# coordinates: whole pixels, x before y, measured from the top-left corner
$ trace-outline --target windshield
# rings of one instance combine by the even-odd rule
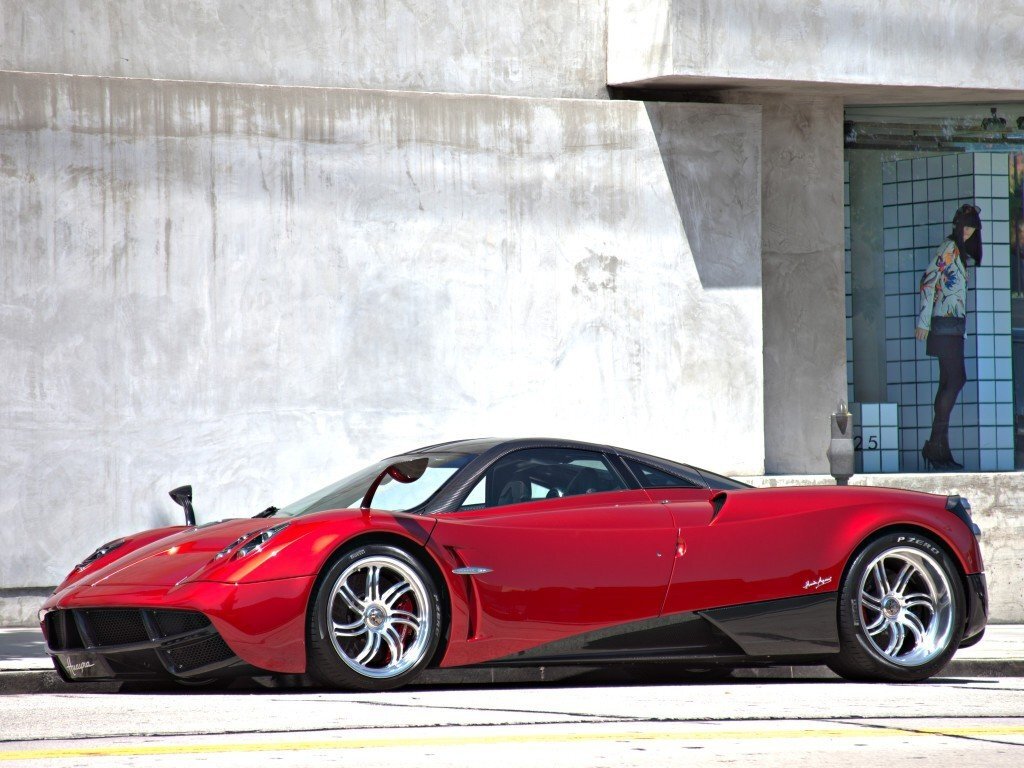
[[[397,461],[418,458],[428,458],[428,466],[422,477],[411,483],[401,483],[386,475],[373,496],[372,508],[384,511],[407,511],[423,504],[462,467],[475,457],[471,454],[455,453],[432,453],[391,458],[377,463],[282,508],[275,513],[273,517],[292,517],[326,510],[358,507],[373,480],[389,465]]]

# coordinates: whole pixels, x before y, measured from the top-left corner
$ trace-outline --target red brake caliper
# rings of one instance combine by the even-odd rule
[[[414,603],[410,596],[405,595],[396,602],[395,609],[411,613],[413,613]],[[401,623],[398,628],[400,640],[404,646],[405,642],[411,631],[411,627],[405,623]]]

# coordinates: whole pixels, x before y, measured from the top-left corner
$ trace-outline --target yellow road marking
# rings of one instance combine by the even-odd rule
[[[49,749],[30,749],[0,752],[0,761],[56,759],[67,758],[265,752],[336,750],[353,750],[375,748],[408,748],[588,742],[629,741],[702,741],[771,739],[917,737],[937,736],[958,737],[1005,737],[1024,736],[1024,726],[987,726],[948,728],[924,728],[910,730],[865,726],[812,729],[758,730],[644,731],[581,733],[496,734],[492,735],[348,738],[342,737],[335,740],[273,741],[200,744],[98,746]]]

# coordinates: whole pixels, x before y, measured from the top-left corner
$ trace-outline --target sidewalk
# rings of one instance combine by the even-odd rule
[[[0,694],[65,691],[70,692],[117,691],[117,683],[65,684],[59,679],[47,654],[41,631],[36,628],[0,628]],[[959,651],[939,677],[1024,677],[1024,625],[990,625],[983,640],[973,647]],[[492,683],[515,683],[556,680],[572,676],[579,677],[580,668],[565,667],[533,670],[523,669],[484,670],[468,668],[427,672],[426,681],[450,685]],[[822,666],[794,667],[781,666],[736,671],[736,678],[812,678],[835,677],[828,669]]]

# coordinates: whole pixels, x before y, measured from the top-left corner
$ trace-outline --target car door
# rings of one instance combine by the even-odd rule
[[[456,512],[438,514],[431,540],[450,554],[461,571],[473,569],[466,577],[470,606],[468,646],[455,649],[458,659],[447,663],[471,663],[584,634],[602,628],[658,616],[664,600],[671,572],[676,533],[669,512],[640,489],[630,490],[607,457],[592,451],[557,449],[523,449],[496,461]]]
[[[752,491],[732,491],[727,494],[717,489],[674,487],[654,487],[647,483],[650,496],[670,512],[679,537],[663,614],[668,615],[776,599],[800,594],[799,587],[804,579],[807,560],[805,539],[784,528],[780,517],[757,505],[736,501]],[[728,494],[733,503],[725,502]]]
[[[746,521],[734,526],[728,514],[724,520],[718,517],[723,496],[720,489],[698,486],[694,481],[672,475],[631,459],[626,459],[627,464],[645,487],[652,501],[665,508],[671,514],[677,537],[672,573],[663,613],[667,615],[754,600],[763,593],[763,580],[772,563],[771,548],[763,546],[774,539],[772,531]]]

